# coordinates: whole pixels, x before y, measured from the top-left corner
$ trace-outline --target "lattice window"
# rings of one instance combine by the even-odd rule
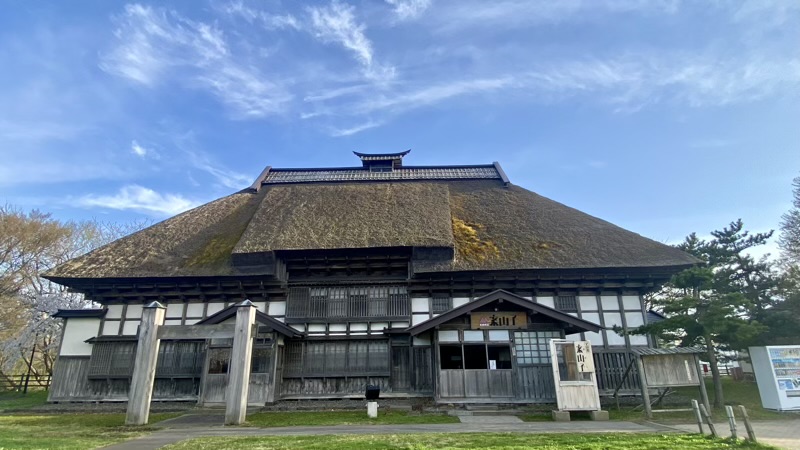
[[[440,314],[446,312],[452,308],[452,298],[448,296],[434,296],[432,299],[431,310],[433,314]]]
[[[514,332],[514,343],[517,363],[522,365],[539,364],[550,364],[550,360],[549,339],[560,339],[562,334],[558,331],[527,331],[525,332]]]
[[[287,318],[305,318],[326,319],[349,318],[396,317],[408,316],[410,312],[410,302],[406,287],[402,286],[337,286],[333,287],[294,287],[289,290],[287,313]]]
[[[136,349],[136,342],[98,342],[93,345],[88,374],[89,377],[117,377],[124,378],[132,375]]]
[[[284,376],[289,377],[311,376],[318,377],[336,377],[352,375],[357,375],[361,376],[369,374],[375,376],[387,375],[390,369],[389,352],[389,342],[384,340],[355,340],[349,341],[287,342],[284,355]]]
[[[566,312],[577,312],[577,300],[576,296],[557,296],[555,303],[556,309]]]

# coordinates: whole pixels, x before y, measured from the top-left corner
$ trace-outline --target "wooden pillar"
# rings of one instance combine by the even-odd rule
[[[703,405],[705,406],[707,411],[712,412],[711,408],[702,369],[700,363],[700,358],[699,354],[695,354],[694,357],[696,372],[699,379],[699,388]]]
[[[253,341],[253,331],[257,309],[248,299],[237,305],[236,319],[230,363],[228,382],[226,390],[226,402],[225,425],[237,425],[245,422],[246,416]]]
[[[128,398],[128,404],[125,425],[144,425],[148,423],[158,353],[160,341],[157,336],[158,328],[164,323],[165,307],[158,302],[154,301],[143,308],[142,318],[139,330],[138,341]]]
[[[652,408],[650,403],[650,399],[644,367],[641,356],[639,355],[634,355],[634,356],[639,374],[640,384],[642,393],[642,397],[645,414],[647,419],[652,419]]]

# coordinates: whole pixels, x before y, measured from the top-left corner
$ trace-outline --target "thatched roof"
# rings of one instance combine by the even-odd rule
[[[499,176],[494,179],[452,179],[400,181],[323,182],[272,184],[264,181],[258,191],[243,191],[191,210],[63,264],[46,275],[60,282],[81,278],[127,278],[258,274],[258,268],[248,267],[246,271],[234,264],[235,255],[300,250],[318,250],[379,247],[454,248],[455,258],[446,260],[413,261],[415,273],[479,270],[680,267],[698,263],[696,259],[685,253],[505,182]]]
[[[452,217],[456,221],[461,221],[476,231],[477,240],[460,239],[456,235],[456,255],[453,261],[441,261],[415,265],[415,272],[425,272],[476,270],[589,268],[658,267],[687,265],[697,263],[696,259],[682,251],[646,238],[605,221],[559,203],[517,186],[490,182],[473,181],[449,184]],[[470,254],[477,246],[479,250],[477,255]]]
[[[372,183],[368,184],[313,184],[276,186],[268,189],[265,197],[239,242],[234,249],[234,253],[251,253],[281,250],[329,249],[384,247],[452,247],[453,237],[450,221],[448,189],[446,185],[426,183]]]

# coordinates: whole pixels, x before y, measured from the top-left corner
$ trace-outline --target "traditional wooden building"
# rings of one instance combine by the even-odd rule
[[[361,167],[278,169],[267,167],[249,188],[186,212],[72,260],[47,274],[47,278],[86,295],[103,308],[59,312],[66,322],[50,395],[50,401],[113,401],[127,398],[143,306],[155,301],[167,307],[164,325],[210,325],[232,320],[238,302],[248,299],[259,309],[251,367],[249,401],[255,405],[285,399],[362,397],[366,384],[381,386],[383,396],[421,396],[447,402],[553,402],[554,394],[548,339],[557,338],[592,341],[601,394],[614,389],[631,357],[631,348],[650,345],[647,337],[614,332],[643,325],[646,315],[641,296],[656,288],[676,272],[697,262],[694,257],[511,184],[498,163],[472,166],[405,166],[402,154],[359,154]],[[157,364],[154,399],[223,402],[232,342],[227,337],[162,342]],[[622,389],[636,391],[636,376],[632,373]]]

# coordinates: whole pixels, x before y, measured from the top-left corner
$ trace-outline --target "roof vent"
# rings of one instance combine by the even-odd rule
[[[374,172],[390,172],[401,167],[402,167],[402,160],[411,150],[405,150],[407,151],[396,153],[370,154],[355,152],[353,153],[361,159],[363,167]]]

